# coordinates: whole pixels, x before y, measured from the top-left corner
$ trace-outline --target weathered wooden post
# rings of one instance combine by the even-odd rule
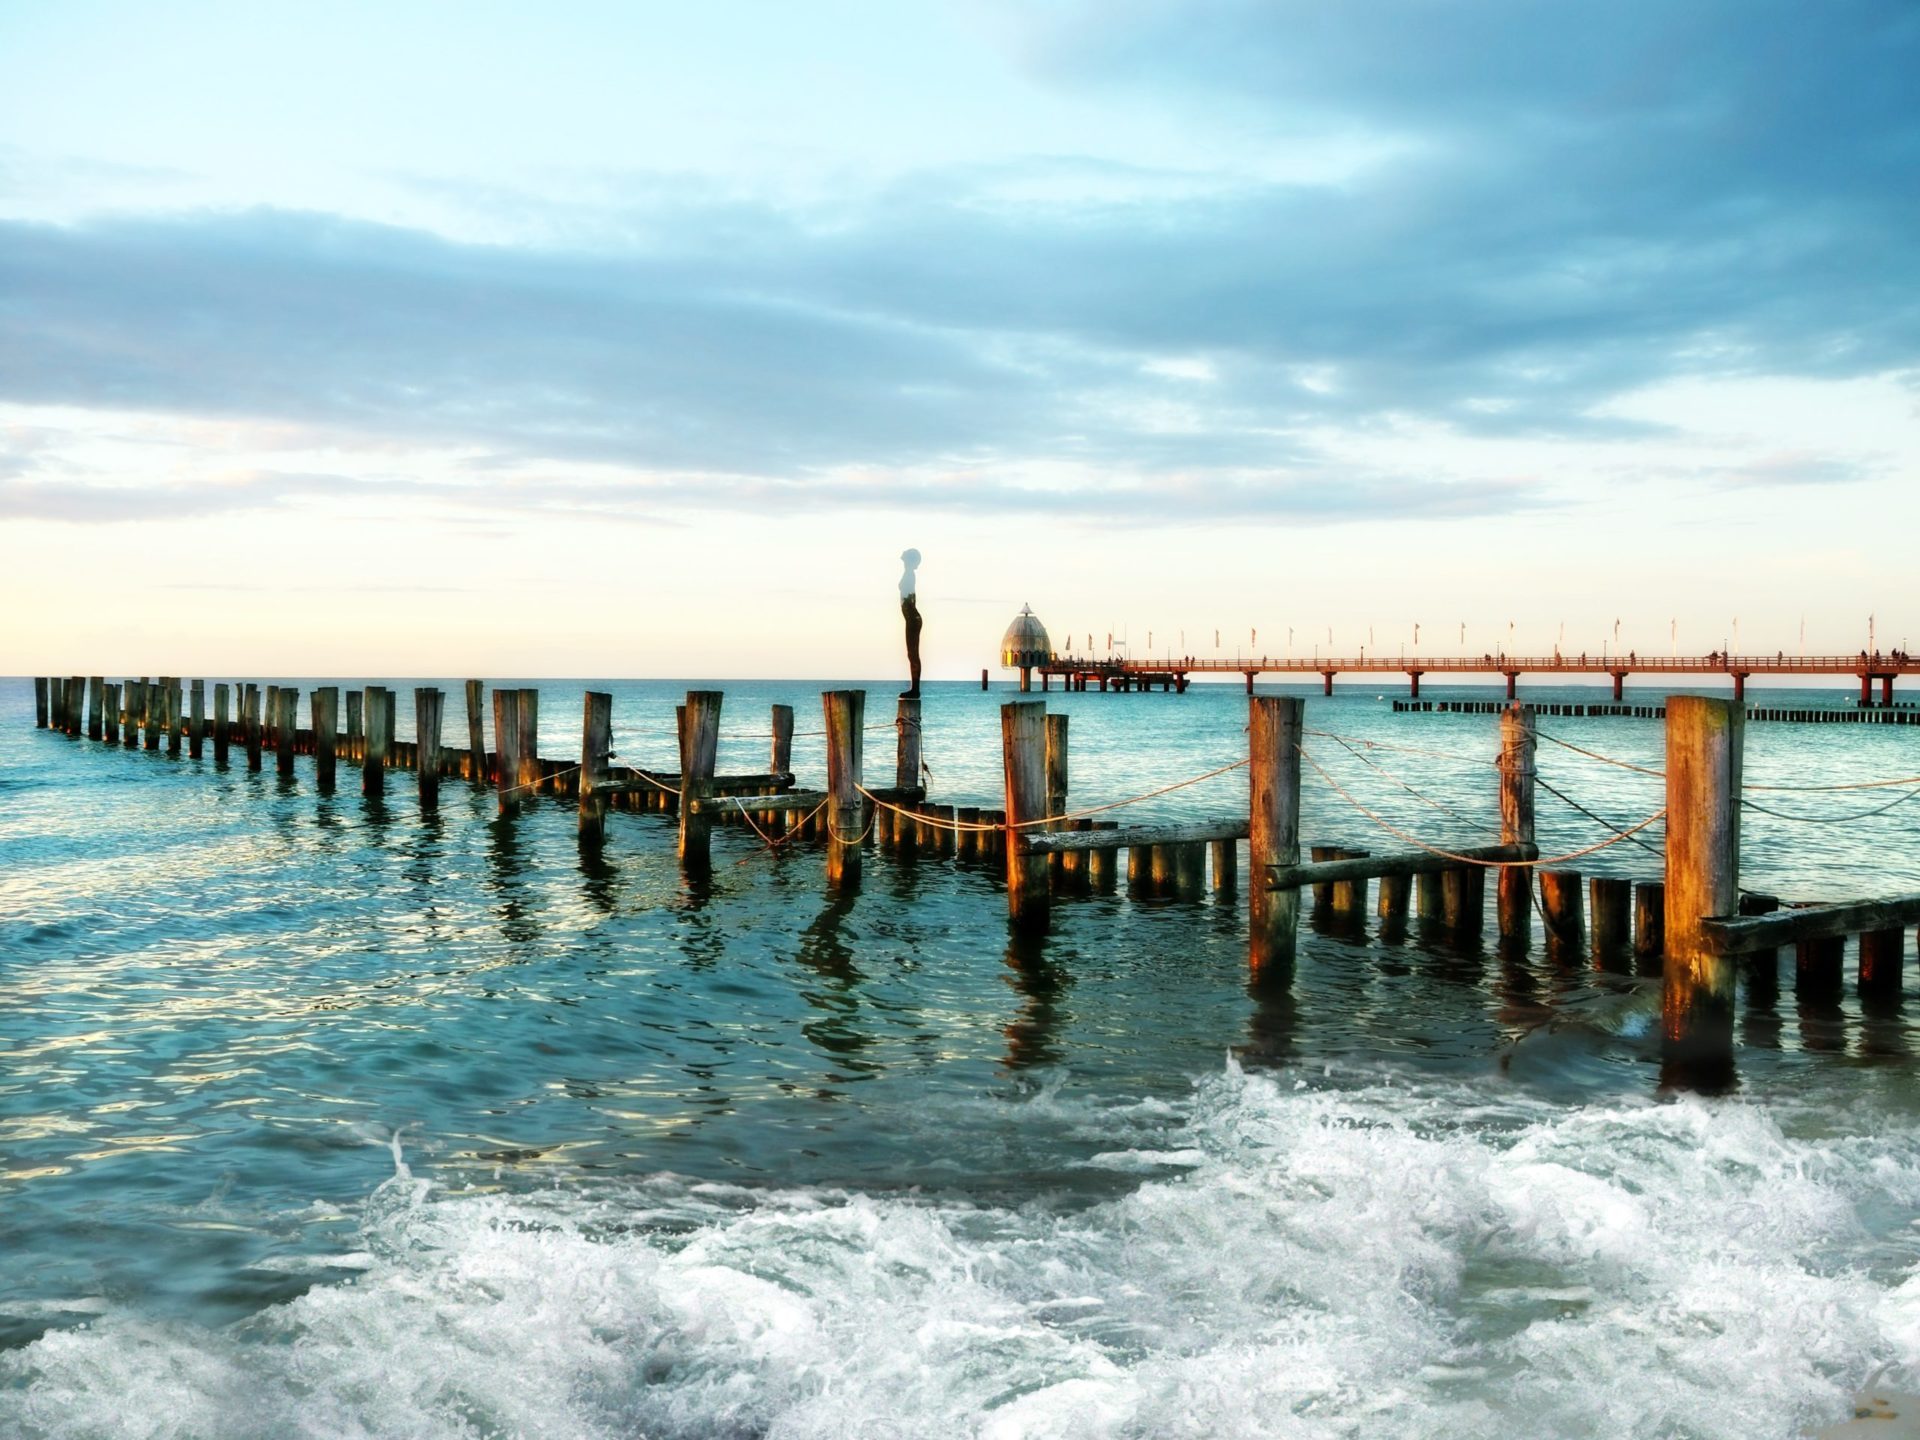
[[[1538,875],[1542,920],[1549,948],[1563,956],[1582,945],[1585,930],[1582,899],[1582,875],[1572,870],[1541,870]]]
[[[442,763],[441,743],[445,693],[436,687],[415,687],[416,724],[416,765],[419,802],[423,811],[437,808]]]
[[[292,687],[277,690],[274,733],[277,773],[282,776],[293,776],[294,770],[298,693]]]
[[[486,786],[490,778],[487,772],[483,714],[484,685],[480,679],[469,679],[465,683],[469,746],[468,751],[468,779],[478,785]]]
[[[1858,991],[1863,1000],[1885,1004],[1899,1001],[1902,995],[1902,969],[1905,941],[1905,928],[1896,926],[1863,932],[1858,936],[1857,979]]]
[[[1064,713],[1050,713],[1045,716],[1046,750],[1045,760],[1046,812],[1050,822],[1044,827],[1048,832],[1066,828],[1058,818],[1066,812],[1069,787],[1069,716]],[[1051,881],[1057,886],[1066,882],[1066,855],[1056,854],[1048,858]]]
[[[384,794],[384,776],[393,736],[393,723],[395,712],[393,692],[385,687],[368,686],[364,689],[362,710],[363,728],[361,750],[363,795],[379,796]]]
[[[310,706],[313,729],[316,779],[321,791],[331,791],[335,784],[339,690],[336,685],[316,688],[311,694]]]
[[[897,744],[895,783],[897,788],[907,789],[919,786],[922,761],[921,697],[904,695],[899,697],[896,720]]]
[[[1407,875],[1388,875],[1379,878],[1376,912],[1383,931],[1403,929],[1407,920],[1414,877]]]
[[[682,762],[678,825],[678,852],[684,867],[702,874],[710,863],[711,817],[693,802],[707,798],[712,794],[723,694],[718,691],[689,691],[681,711],[680,737]]]
[[[1665,881],[1641,881],[1634,885],[1635,916],[1633,941],[1637,972],[1642,975],[1660,975],[1665,946],[1664,923]]]
[[[1589,923],[1593,964],[1599,970],[1624,972],[1629,968],[1628,957],[1632,933],[1632,884],[1629,879],[1595,876],[1589,879]]]
[[[1237,867],[1238,842],[1232,839],[1209,841],[1211,868],[1211,879],[1212,889],[1215,894],[1225,896],[1234,894],[1238,887]],[[1096,852],[1085,852],[1089,858]]]
[[[601,791],[610,776],[612,698],[610,692],[587,691],[584,698],[583,731],[577,826],[579,841],[590,846],[598,846],[604,839],[608,797]]]
[[[231,737],[231,730],[229,710],[230,686],[225,682],[216,682],[214,689],[214,754],[216,763],[224,765],[228,759]]]
[[[364,690],[350,690],[346,697],[347,719],[347,758],[350,763],[359,763],[364,757],[363,738],[365,733],[364,702]]]
[[[522,797],[517,780],[518,741],[517,737],[518,709],[516,692],[495,687],[492,693],[494,717],[494,772],[500,814],[507,814],[516,808]]]
[[[1718,1089],[1731,1079],[1735,964],[1709,946],[1702,921],[1737,913],[1744,706],[1700,696],[1676,695],[1668,697],[1666,725],[1667,829],[1663,1003],[1663,1050],[1667,1077],[1672,1083]]]
[[[1334,882],[1331,888],[1331,913],[1347,926],[1360,923],[1366,907],[1368,881],[1364,878]],[[1337,847],[1334,859],[1368,858],[1369,854],[1366,850]]]
[[[279,723],[281,710],[280,703],[281,686],[271,684],[266,686],[262,712],[264,745],[277,751]],[[163,687],[170,683],[162,680]]]
[[[792,773],[792,747],[794,720],[793,708],[789,705],[777,704],[771,707],[771,734],[770,767],[773,774],[789,777]]]
[[[121,686],[117,683],[104,684],[103,709],[103,739],[107,745],[119,745],[121,736],[120,699]]]
[[[828,776],[826,817],[828,824],[827,875],[830,888],[856,887],[861,877],[861,845],[863,840],[862,753],[865,690],[826,691],[822,696],[827,746]]]
[[[159,749],[161,735],[163,706],[158,685],[149,682],[143,677],[141,683],[141,720],[143,748],[150,751]]]
[[[36,728],[49,729],[49,678],[42,676],[35,676],[34,683]]]
[[[84,732],[86,719],[86,677],[76,676],[70,678],[68,684],[68,714],[67,733],[77,738]]]
[[[513,692],[516,714],[515,732],[517,743],[517,781],[523,796],[549,792],[550,788],[543,773],[538,752],[538,690],[534,687],[522,687]],[[504,768],[507,762],[503,757],[501,763]]]
[[[1514,703],[1501,712],[1500,793],[1501,843],[1532,845],[1535,840],[1535,786],[1537,740],[1534,710]],[[1500,941],[1508,947],[1524,949],[1530,941],[1532,930],[1531,900],[1534,872],[1531,866],[1508,866],[1500,868],[1497,883],[1497,924]]]
[[[206,726],[206,707],[205,684],[204,679],[194,679],[191,683],[189,695],[190,704],[188,740],[190,757],[197,759],[203,755]]]
[[[1048,857],[1028,851],[1027,832],[1047,817],[1047,716],[1044,702],[1014,702],[1001,705],[1007,831],[1006,858],[1010,921],[1017,931],[1043,934],[1050,926],[1050,870]]]
[[[97,741],[102,740],[104,725],[104,677],[96,676],[90,678],[88,685],[89,700],[88,705],[87,733],[90,739]]]
[[[1284,977],[1292,972],[1299,916],[1299,891],[1271,889],[1272,867],[1299,863],[1299,766],[1304,704],[1297,696],[1249,696],[1249,775],[1250,793],[1249,884],[1250,966],[1256,977]]]
[[[249,683],[245,685],[242,704],[243,733],[249,771],[258,772],[262,767],[262,750],[263,734],[260,710],[261,698],[260,690],[257,684]]]

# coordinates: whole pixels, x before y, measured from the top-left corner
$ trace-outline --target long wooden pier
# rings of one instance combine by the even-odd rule
[[[712,824],[747,824],[770,849],[808,838],[823,842],[827,888],[848,895],[858,888],[866,848],[981,865],[1001,878],[1014,931],[1045,932],[1056,900],[1113,892],[1123,849],[1129,896],[1197,901],[1209,890],[1224,903],[1239,889],[1239,844],[1246,843],[1248,963],[1257,986],[1291,982],[1303,890],[1313,895],[1316,927],[1363,928],[1370,880],[1379,880],[1377,918],[1383,937],[1416,921],[1437,935],[1477,944],[1489,874],[1496,878],[1498,939],[1504,954],[1530,946],[1536,903],[1551,956],[1589,955],[1594,968],[1662,976],[1665,1050],[1673,1083],[1715,1088],[1731,1076],[1736,973],[1745,963],[1750,1003],[1771,1001],[1777,947],[1797,946],[1796,988],[1819,999],[1840,991],[1844,938],[1857,935],[1862,1003],[1900,1003],[1906,929],[1920,921],[1920,893],[1793,907],[1740,888],[1739,840],[1743,807],[1813,824],[1830,820],[1782,813],[1749,798],[1747,791],[1903,791],[1873,815],[1920,793],[1920,775],[1811,786],[1745,784],[1741,760],[1746,707],[1726,700],[1670,695],[1663,708],[1667,760],[1663,778],[1667,803],[1634,826],[1614,826],[1543,783],[1543,788],[1609,832],[1600,842],[1542,857],[1535,841],[1536,744],[1536,711],[1518,704],[1503,707],[1494,769],[1500,820],[1498,843],[1463,848],[1421,840],[1370,809],[1319,762],[1299,696],[1251,696],[1245,756],[1165,787],[1076,810],[1069,807],[1069,717],[1031,700],[1001,706],[1004,810],[928,803],[923,785],[921,698],[902,695],[893,721],[867,725],[864,690],[824,691],[825,788],[799,791],[792,768],[793,708],[772,706],[767,772],[716,775],[723,694],[695,689],[676,710],[680,768],[674,773],[611,765],[612,695],[586,691],[578,763],[539,755],[537,689],[500,687],[491,694],[494,749],[485,748],[483,682],[466,683],[467,747],[443,746],[444,691],[415,689],[415,740],[395,738],[396,693],[378,685],[345,692],[345,732],[339,731],[340,688],[317,686],[308,697],[309,727],[297,726],[297,691],[277,686],[214,684],[210,721],[203,681],[39,677],[35,726],[106,747],[160,751],[176,761],[225,769],[233,750],[256,773],[270,750],[278,774],[292,781],[298,756],[311,755],[317,791],[332,791],[339,759],[358,766],[363,794],[383,795],[389,770],[412,769],[423,813],[438,809],[442,777],[495,788],[501,817],[548,797],[575,805],[582,847],[606,844],[610,809],[656,809],[673,816],[677,857],[690,876],[707,872]],[[1246,811],[1199,822],[1120,825],[1105,814],[1244,768],[1249,782]],[[1300,844],[1303,763],[1357,815],[1401,845],[1390,851]],[[1567,865],[1627,840],[1651,850],[1662,874],[1639,881],[1581,874]],[[894,784],[869,787],[862,759],[868,729],[896,731]],[[1664,822],[1665,853],[1634,836]]]
[[[1874,684],[1879,684],[1881,705],[1892,706],[1895,678],[1920,673],[1920,660],[1902,651],[1844,656],[1736,655],[1712,652],[1704,656],[1573,655],[1515,656],[1492,652],[1477,656],[1379,656],[1362,653],[1349,657],[1308,657],[1100,659],[1064,654],[1021,670],[1022,690],[1030,689],[1031,672],[1038,671],[1043,692],[1059,679],[1066,689],[1134,692],[1156,690],[1184,693],[1195,675],[1241,674],[1249,694],[1261,675],[1317,675],[1323,680],[1323,694],[1331,695],[1336,677],[1349,674],[1393,674],[1407,677],[1410,697],[1419,698],[1421,678],[1429,674],[1463,678],[1504,677],[1507,699],[1516,699],[1520,676],[1605,675],[1611,677],[1613,701],[1620,702],[1628,676],[1715,675],[1731,679],[1734,700],[1743,700],[1749,677],[1814,676],[1858,678],[1860,707],[1872,707]]]

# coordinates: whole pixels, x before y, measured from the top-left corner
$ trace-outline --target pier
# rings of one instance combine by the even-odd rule
[[[714,825],[745,825],[767,849],[817,842],[829,894],[857,895],[867,852],[980,867],[1002,885],[1014,935],[1046,933],[1054,906],[1126,891],[1129,897],[1236,905],[1244,878],[1248,968],[1256,985],[1288,984],[1306,895],[1317,925],[1362,934],[1370,913],[1384,938],[1416,925],[1440,941],[1476,943],[1486,925],[1487,878],[1495,880],[1494,926],[1503,955],[1528,951],[1537,911],[1550,959],[1660,979],[1670,1083],[1712,1090],[1732,1076],[1735,978],[1746,965],[1750,996],[1769,999],[1776,948],[1795,944],[1802,993],[1838,993],[1846,937],[1858,936],[1858,983],[1863,1002],[1899,1004],[1907,928],[1920,923],[1920,893],[1796,904],[1740,886],[1739,827],[1744,809],[1820,824],[1853,818],[1785,815],[1751,792],[1898,792],[1861,815],[1880,814],[1920,793],[1920,774],[1825,785],[1748,785],[1742,775],[1745,706],[1729,700],[1674,694],[1658,709],[1667,735],[1664,771],[1615,760],[1539,729],[1537,710],[1515,703],[1499,708],[1499,748],[1487,758],[1499,816],[1497,842],[1464,847],[1429,841],[1381,816],[1320,763],[1320,747],[1399,748],[1310,728],[1300,696],[1250,696],[1246,751],[1210,769],[1139,794],[1072,802],[1068,717],[1031,700],[1001,706],[1004,809],[936,803],[927,794],[920,696],[900,696],[891,720],[867,721],[865,690],[828,690],[820,698],[826,765],[820,789],[801,789],[792,767],[793,708],[775,704],[766,720],[767,770],[716,774],[724,694],[692,690],[674,712],[680,767],[672,772],[612,764],[612,695],[586,691],[578,761],[541,756],[537,688],[496,688],[491,695],[494,748],[485,748],[485,682],[466,682],[467,746],[443,744],[444,690],[414,690],[415,739],[395,738],[396,693],[376,685],[345,692],[346,729],[338,729],[339,687],[319,686],[308,695],[309,726],[299,727],[295,689],[217,682],[208,719],[204,682],[70,676],[36,679],[35,727],[99,747],[164,751],[168,763],[263,769],[269,751],[278,775],[293,784],[297,757],[311,757],[315,789],[330,794],[344,759],[369,797],[383,797],[391,771],[412,772],[422,813],[437,810],[444,778],[492,788],[503,820],[525,805],[556,801],[575,807],[581,848],[598,855],[611,840],[612,811],[651,810],[671,818],[673,850],[689,875],[707,874]],[[1667,803],[1634,824],[1615,825],[1537,776],[1541,741],[1663,781]],[[1248,773],[1245,808],[1200,821],[1124,823],[1118,811],[1243,769]],[[1348,809],[1356,835],[1393,841],[1379,852],[1340,835],[1302,844],[1302,774],[1312,774]],[[1604,828],[1603,840],[1544,857],[1534,838],[1538,789]],[[1582,874],[1572,863],[1629,841],[1653,858],[1643,879]],[[892,731],[895,742],[892,784],[868,783],[867,735]]]
[[[1858,680],[1858,706],[1873,708],[1877,685],[1881,707],[1892,707],[1895,679],[1920,673],[1920,660],[1903,652],[1841,656],[1737,655],[1714,652],[1704,656],[1575,655],[1515,656],[1489,652],[1480,656],[1379,656],[1362,653],[1349,657],[1311,657],[1098,659],[1067,654],[1003,660],[1011,668],[1020,669],[1022,690],[1031,689],[1031,675],[1037,672],[1044,692],[1057,680],[1069,691],[1184,692],[1196,676],[1240,675],[1250,695],[1259,676],[1319,676],[1324,695],[1331,695],[1336,678],[1345,675],[1387,674],[1406,677],[1409,697],[1419,699],[1422,678],[1429,675],[1472,680],[1504,678],[1507,700],[1516,699],[1521,676],[1609,676],[1613,702],[1621,702],[1628,677],[1715,676],[1730,680],[1735,700],[1744,700],[1748,678],[1789,676],[1852,677]]]

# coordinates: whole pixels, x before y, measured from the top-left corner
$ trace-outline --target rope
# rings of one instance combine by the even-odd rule
[[[912,818],[917,822],[960,833],[1012,831],[1051,825],[1088,817],[1138,803],[1200,783],[1249,764],[1246,758],[1217,767],[1199,775],[1173,783],[1145,793],[1105,804],[1017,822],[987,823],[970,823],[950,821],[909,810],[879,797],[862,785],[856,784],[855,789],[875,805]]]
[[[1664,857],[1662,850],[1620,830],[1618,826],[1589,810],[1542,779],[1536,774],[1534,778],[1536,784],[1580,814],[1618,836],[1632,840],[1634,844],[1651,854]]]
[[[1920,786],[1920,775],[1895,779],[1810,786],[1743,784],[1742,788],[1747,790],[1800,793],[1825,793],[1911,786]]]
[[[1359,737],[1345,736],[1313,729],[1307,729],[1302,732],[1313,737],[1330,739],[1345,745],[1357,745],[1370,749],[1386,750],[1429,758],[1443,759],[1463,764],[1478,766],[1489,764],[1498,765],[1498,759],[1489,762],[1480,757],[1462,755]]]
[[[775,851],[798,840],[800,829],[809,823],[825,809],[828,802],[822,801],[783,836],[770,836],[753,818],[754,812],[743,810],[738,812],[770,850]]]
[[[1464,855],[1432,846],[1398,828],[1366,807],[1342,787],[1302,746],[1298,752],[1347,803],[1389,834],[1425,852],[1458,863],[1492,869],[1533,868],[1557,865],[1601,851],[1632,837],[1636,833],[1663,819],[1667,813],[1664,807],[1647,818],[1607,840],[1565,854],[1526,861],[1493,861]]]
[[[1920,794],[1920,787],[1908,791],[1886,805],[1874,809],[1841,816],[1818,816],[1796,815],[1771,809],[1749,799],[1742,799],[1741,804],[1748,809],[1780,819],[1800,823],[1823,824],[1845,823],[1882,815]]]
[[[1432,807],[1456,822],[1489,834],[1498,834],[1497,828],[1460,815],[1440,802],[1425,795],[1403,780],[1389,772],[1357,751],[1342,737],[1330,736],[1358,760],[1405,790],[1415,798]]]
[[[1535,729],[1538,736],[1562,747],[1602,763],[1656,778],[1665,779],[1665,772],[1644,767],[1591,751],[1543,731]]]

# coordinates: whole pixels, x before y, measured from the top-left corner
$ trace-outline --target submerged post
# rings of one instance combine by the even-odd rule
[[[262,751],[262,725],[260,712],[261,694],[257,684],[249,683],[245,686],[242,703],[242,718],[248,770],[257,772],[261,769]]]
[[[1290,974],[1294,957],[1299,917],[1299,891],[1271,889],[1271,867],[1299,863],[1299,766],[1304,704],[1297,696],[1249,696],[1249,871],[1249,964],[1256,977]]]
[[[1743,708],[1720,699],[1676,694],[1667,700],[1666,740],[1667,830],[1663,1004],[1663,1053],[1668,1080],[1685,1086],[1719,1088],[1731,1080],[1735,967],[1732,958],[1713,953],[1705,939],[1703,919],[1735,915],[1738,907],[1739,809],[1743,754]]]
[[[42,676],[35,676],[34,683],[36,728],[49,729],[49,678]]]
[[[311,693],[310,708],[313,728],[316,780],[322,791],[330,791],[335,784],[339,687],[319,687]]]
[[[1044,702],[1011,702],[1001,706],[1007,826],[1007,878],[1010,918],[1016,930],[1043,933],[1050,925],[1050,876],[1048,856],[1027,851],[1027,829],[1047,816],[1046,771],[1046,712]]]
[[[1501,840],[1504,844],[1533,844],[1535,840],[1535,769],[1537,741],[1533,709],[1516,704],[1508,706],[1501,714],[1500,793]],[[1531,896],[1534,872],[1531,866],[1507,866],[1500,868],[1497,881],[1497,923],[1500,942],[1511,947],[1524,948],[1531,937]]]
[[[538,752],[538,689],[533,687],[522,687],[512,692],[516,714],[517,763],[515,767],[520,792],[524,797],[548,791]],[[503,753],[501,765],[504,770],[508,764]]]
[[[278,775],[291,776],[294,771],[298,692],[290,686],[277,691],[277,713],[275,717],[275,747]]]
[[[488,781],[483,716],[484,686],[480,679],[468,679],[465,684],[469,747],[468,780],[483,787]]]
[[[604,839],[607,798],[600,788],[608,782],[611,746],[611,716],[612,698],[610,692],[587,691],[585,695],[577,825],[578,839],[586,845],[599,845]]]
[[[121,733],[120,702],[121,687],[117,682],[104,685],[104,727],[103,738],[108,745],[118,745]]]
[[[365,729],[364,717],[365,690],[352,690],[347,693],[346,700],[347,724],[347,758],[350,763],[358,763],[363,757],[362,743]]]
[[[517,730],[518,718],[517,696],[514,691],[495,688],[492,694],[494,717],[494,772],[498,795],[499,812],[504,815],[513,811],[522,796],[517,783],[515,757],[518,752]]]
[[[828,796],[826,815],[828,823],[827,876],[830,887],[856,886],[861,876],[861,846],[863,841],[862,750],[865,690],[824,691],[822,695],[827,744]]]
[[[88,686],[88,705],[87,732],[90,739],[97,741],[102,739],[104,724],[104,677],[95,676],[90,678]]]
[[[415,687],[416,724],[416,766],[419,803],[423,810],[437,809],[441,764],[441,737],[445,695],[443,691],[434,687]]]
[[[216,682],[214,689],[214,752],[216,763],[223,764],[227,763],[231,738],[229,707],[230,686],[224,682]],[[130,743],[132,730],[129,722],[127,733]]]
[[[794,721],[794,712],[790,705],[776,704],[771,707],[771,726],[770,769],[772,774],[785,776],[792,774],[792,761],[791,757]]]
[[[366,796],[384,795],[384,775],[389,749],[392,743],[395,706],[393,692],[385,687],[367,686],[363,695],[362,789]]]
[[[188,740],[190,758],[199,759],[203,754],[206,725],[206,707],[205,684],[204,679],[194,679],[191,683],[189,695],[190,706]]]
[[[692,803],[712,795],[723,694],[718,691],[688,691],[682,711],[681,738],[682,769],[679,811],[678,852],[684,867],[703,872],[710,860],[711,817]]]
[[[1046,812],[1050,822],[1045,828],[1050,831],[1066,828],[1059,818],[1066,812],[1069,786],[1069,716],[1063,713],[1048,713],[1045,718],[1046,732],[1045,781],[1046,785]],[[1066,855],[1053,855],[1048,862],[1053,881],[1056,885],[1071,883]]]

